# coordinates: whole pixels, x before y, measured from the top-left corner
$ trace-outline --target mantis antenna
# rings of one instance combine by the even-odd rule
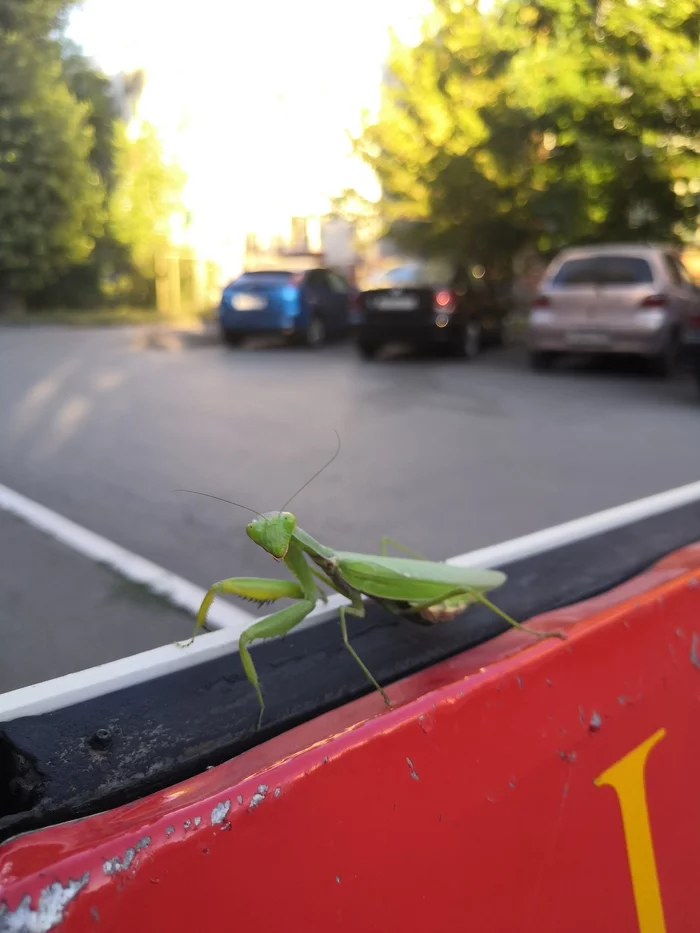
[[[182,488],[173,490],[176,492],[182,492],[206,497],[230,504],[250,512],[264,518],[263,514],[256,510],[228,499],[213,495],[197,491],[186,489],[180,489]]]
[[[285,510],[297,495],[298,495],[315,479],[332,464],[339,454],[341,449],[341,441],[339,433],[335,430],[334,430],[337,440],[337,447],[332,457],[303,484],[287,501],[280,510],[280,513]]]

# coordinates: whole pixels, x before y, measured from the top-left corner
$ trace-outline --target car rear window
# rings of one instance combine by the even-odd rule
[[[631,285],[651,283],[653,279],[652,269],[648,261],[642,258],[628,256],[606,255],[568,260],[564,262],[552,280],[552,284],[560,286],[611,285]]]
[[[293,279],[294,273],[287,271],[264,271],[262,272],[248,272],[244,273],[235,280],[235,285],[256,285],[260,286],[271,285],[281,285]]]
[[[370,278],[367,284],[367,289],[420,288],[439,288],[449,286],[454,276],[454,272],[449,263],[434,261],[408,263],[385,270]]]

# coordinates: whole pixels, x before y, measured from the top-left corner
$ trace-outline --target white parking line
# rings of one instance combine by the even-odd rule
[[[0,695],[0,722],[57,709],[204,662],[236,650],[240,632],[250,620],[241,618],[245,613],[235,610],[239,618],[219,631],[201,635],[190,648],[168,645],[72,674]],[[459,566],[501,567],[516,560],[535,555],[700,500],[700,481],[508,541],[451,558],[448,563]],[[28,521],[26,503],[32,506],[33,524],[52,534],[55,526],[47,519],[61,519],[57,529],[74,528],[91,537],[82,540],[96,540],[118,552],[123,550],[0,485],[0,507],[19,514]],[[327,605],[321,605],[309,615],[306,625],[316,624],[333,615],[344,599],[331,595]],[[22,503],[24,515],[10,506]],[[175,580],[181,580],[157,568],[162,573]],[[219,609],[234,608],[215,603]],[[144,565],[156,567],[145,560]],[[93,549],[87,556],[96,555]]]
[[[185,610],[194,616],[199,608],[206,591],[181,577],[93,532],[5,486],[0,483],[0,508],[20,518],[30,525],[42,531],[91,560],[107,565],[122,576],[134,582],[146,585],[153,592],[165,597],[174,605]],[[231,628],[238,634],[254,619],[253,615],[233,605],[217,600],[208,612],[207,627],[212,629]]]

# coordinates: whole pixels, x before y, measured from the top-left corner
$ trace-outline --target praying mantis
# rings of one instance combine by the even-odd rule
[[[260,728],[265,706],[259,678],[249,650],[252,641],[283,636],[302,623],[315,607],[319,598],[326,599],[319,581],[349,600],[349,605],[340,605],[338,615],[343,643],[370,683],[381,695],[387,707],[391,706],[388,696],[349,642],[346,616],[365,617],[364,595],[390,611],[428,625],[452,620],[474,602],[482,603],[512,626],[528,632],[535,638],[564,637],[561,633],[539,633],[526,628],[490,602],[485,594],[505,583],[506,575],[502,571],[458,567],[425,559],[389,538],[382,538],[381,556],[332,549],[322,544],[298,526],[296,516],[287,510],[291,498],[281,510],[261,513],[225,499],[191,490],[180,490],[227,502],[253,512],[256,516],[246,527],[247,536],[277,561],[283,561],[294,580],[246,577],[232,577],[213,584],[207,592],[198,611],[192,641],[205,622],[208,610],[218,594],[229,594],[260,603],[267,603],[288,597],[296,602],[253,623],[240,634],[239,651],[244,672],[256,694],[260,709],[256,726]],[[413,555],[412,559],[391,557],[386,554],[388,543]],[[340,450],[340,438],[333,457],[294,494],[293,498],[334,461]]]

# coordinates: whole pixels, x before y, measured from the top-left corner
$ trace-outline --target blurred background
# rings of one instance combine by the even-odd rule
[[[390,535],[433,558],[447,557],[697,479],[700,456],[697,385],[700,381],[700,0],[360,0],[341,10],[321,0],[228,5],[202,0],[194,6],[131,0],[0,0],[0,506],[0,626],[10,647],[0,659],[0,691],[171,641],[189,629],[192,615],[69,546],[69,534],[45,535],[25,499],[203,587],[231,574],[271,574],[270,562],[244,535],[245,513],[172,492],[183,486],[243,501],[254,509],[276,508],[333,453],[336,429],[342,441],[341,457],[294,503],[303,526],[331,547],[375,551],[380,535]]]

